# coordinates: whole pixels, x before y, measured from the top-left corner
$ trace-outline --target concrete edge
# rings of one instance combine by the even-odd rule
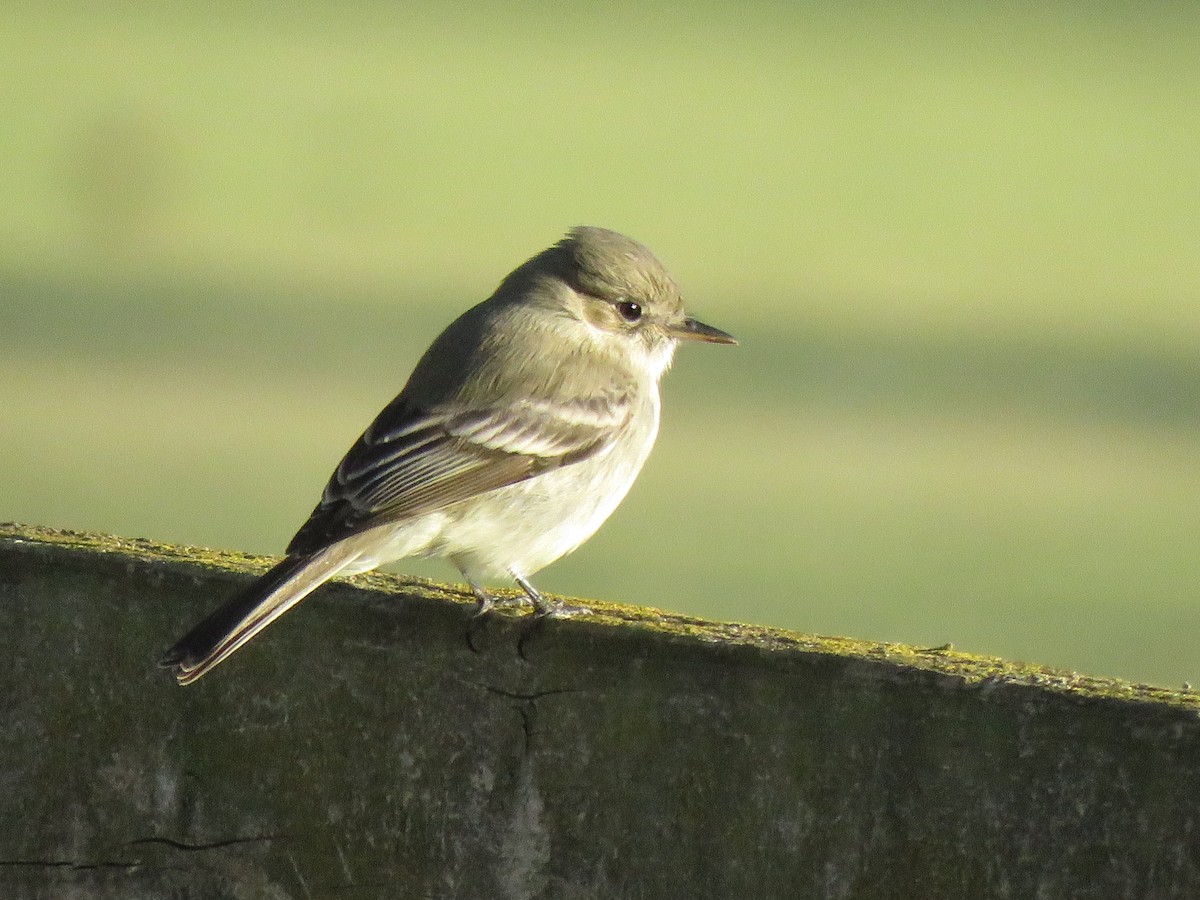
[[[593,613],[572,618],[569,624],[579,627],[633,630],[658,634],[658,639],[732,653],[749,652],[782,660],[797,655],[825,657],[845,663],[858,663],[887,672],[896,679],[940,677],[961,685],[985,688],[1020,688],[1082,701],[1104,701],[1156,706],[1200,716],[1200,691],[1168,688],[1076,673],[1041,665],[963,653],[948,647],[920,648],[899,644],[806,634],[779,628],[713,621],[671,613],[649,607],[637,607],[587,599],[566,598],[586,604]],[[102,533],[74,531],[0,521],[0,564],[5,556],[59,553],[78,559],[101,558],[118,564],[255,574],[269,567],[276,559],[238,552],[167,544],[143,538],[126,538]],[[363,590],[473,606],[471,595],[462,588],[424,579],[381,573],[371,573],[340,580]]]

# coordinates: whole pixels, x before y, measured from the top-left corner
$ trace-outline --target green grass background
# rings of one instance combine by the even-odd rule
[[[629,499],[595,539],[536,579],[544,589],[819,632],[960,648],[1161,683],[1200,679],[1200,114],[1200,17],[1192,4],[671,3],[438,5],[211,3],[8,4],[0,42],[0,518],[267,553],[281,552],[348,444],[398,388],[431,337],[514,266],[578,222],[612,226],[646,241],[677,275],[694,314],[739,336],[739,348],[685,347],[666,383],[661,442]],[[449,579],[448,566],[420,562],[403,569]]]

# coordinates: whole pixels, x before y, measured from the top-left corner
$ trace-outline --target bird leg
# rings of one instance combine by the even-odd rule
[[[480,583],[464,571],[460,570],[476,598],[477,602],[477,609],[473,616],[478,617],[484,616],[496,606],[496,599],[485,590]]]
[[[510,570],[510,574],[525,593],[533,605],[535,610],[534,616],[539,619],[548,617],[561,618],[591,613],[591,610],[586,607],[565,604],[560,601],[549,600],[542,596],[526,578],[517,572]]]

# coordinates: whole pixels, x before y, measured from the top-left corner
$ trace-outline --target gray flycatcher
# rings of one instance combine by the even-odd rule
[[[396,398],[386,406],[337,466],[317,507],[289,544],[285,558],[182,637],[161,659],[183,685],[199,679],[329,578],[366,571],[409,556],[449,558],[469,583],[483,613],[494,603],[480,584],[485,576],[505,574],[518,584],[541,616],[560,610],[536,591],[527,577],[578,547],[598,529],[627,493],[652,448],[660,421],[659,383],[680,340],[735,344],[731,335],[686,316],[678,286],[647,247],[614,231],[582,226],[508,275],[490,298],[464,313],[433,342]]]

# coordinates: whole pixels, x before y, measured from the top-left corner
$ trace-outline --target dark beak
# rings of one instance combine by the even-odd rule
[[[737,344],[736,339],[726,332],[700,322],[694,318],[688,317],[681,324],[670,329],[671,336],[682,341],[689,341],[706,342],[722,344]]]

